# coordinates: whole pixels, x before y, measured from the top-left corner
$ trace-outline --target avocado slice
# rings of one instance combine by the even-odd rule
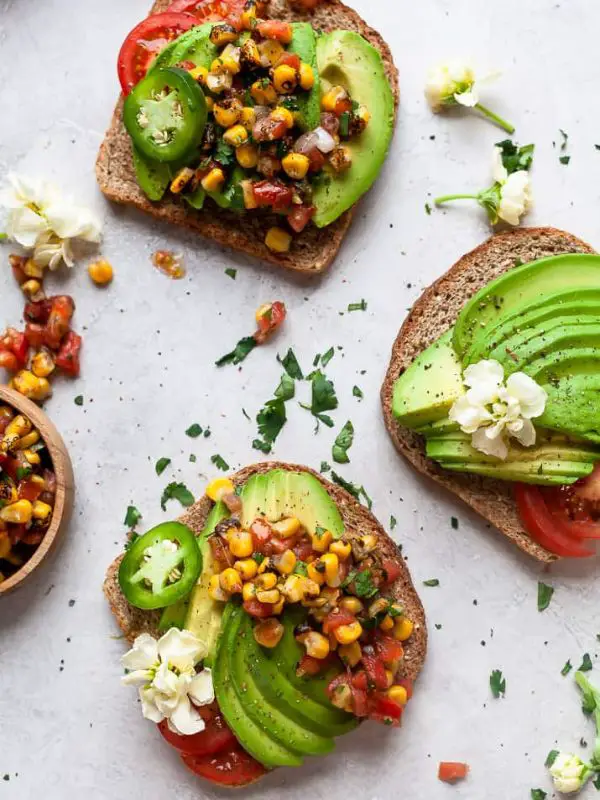
[[[455,324],[453,341],[455,349],[461,357],[469,350],[479,330],[490,328],[508,316],[516,306],[524,306],[528,303],[539,302],[544,298],[554,294],[562,289],[573,291],[579,288],[598,287],[600,283],[600,256],[585,254],[565,254],[535,261],[512,269],[488,284],[473,296],[463,309]]]
[[[590,322],[578,324],[556,324],[548,323],[548,328],[532,335],[528,332],[524,334],[518,334],[509,342],[493,351],[491,356],[503,364],[506,375],[519,371],[524,371],[529,365],[533,367],[538,360],[558,351],[565,357],[569,356],[569,351],[584,348],[598,347],[600,343],[600,318],[590,318]]]
[[[428,348],[421,353],[397,380],[394,386],[392,405],[393,414],[400,423],[409,427],[417,427],[446,418],[450,407],[465,392],[462,380],[462,368],[452,343],[453,330],[449,330]]]
[[[541,485],[569,485],[590,474],[594,467],[594,463],[548,462],[515,462],[491,464],[486,464],[470,462],[439,462],[442,467],[455,472],[470,473],[507,481],[518,482]]]
[[[544,413],[539,419],[544,425],[555,430],[568,431],[594,443],[600,444],[600,417],[598,411],[600,404],[600,374],[586,374],[568,375],[559,379],[554,383],[549,383],[544,386],[548,394],[548,399]]]
[[[298,109],[294,114],[297,124],[305,131],[310,131],[319,126],[321,110],[320,103],[320,80],[317,62],[317,37],[311,24],[307,22],[297,22],[292,24],[293,33],[291,42],[288,47],[288,51],[297,54],[303,63],[309,64],[313,68],[314,84],[310,92],[302,91],[294,96]]]
[[[295,516],[309,533],[315,534],[318,526],[330,531],[335,538],[340,538],[344,532],[344,524],[336,504],[316,477],[308,473],[283,470],[272,470],[267,473],[252,475],[242,489],[240,495],[243,507],[241,521],[244,526],[249,526],[259,516],[264,516],[269,522],[275,522],[286,516]]]
[[[184,33],[162,51],[152,65],[151,70],[162,67],[174,66],[187,60],[198,66],[209,68],[213,61],[218,55],[218,49],[210,40],[210,34],[214,23],[206,23],[190,29]]]
[[[353,100],[368,107],[371,117],[368,126],[362,134],[346,143],[352,155],[352,165],[346,173],[330,178],[326,177],[314,186],[313,201],[316,211],[313,221],[317,227],[324,227],[330,224],[355,203],[372,185],[378,176],[385,159],[393,135],[395,114],[394,100],[380,53],[355,31],[337,30],[326,35],[320,36],[317,41],[317,62],[323,93],[333,85],[342,85],[348,90]]]
[[[248,714],[238,692],[232,671],[231,656],[240,645],[237,639],[240,615],[246,613],[231,601],[226,606],[223,614],[222,629],[218,641],[213,671],[213,680],[216,698],[220,709],[227,723],[244,749],[267,768],[282,766],[299,766],[304,762],[301,756],[272,737],[270,726],[265,728],[255,723]]]
[[[153,161],[147,158],[132,144],[133,163],[136,175],[137,182],[142,190],[151,201],[156,202],[162,199],[171,181],[171,172],[168,164]]]
[[[448,417],[414,428],[415,431],[427,438],[434,437],[460,431],[458,423],[451,422]]]
[[[453,462],[468,462],[498,465],[506,465],[513,462],[554,461],[558,463],[564,461],[574,463],[581,462],[589,463],[600,459],[600,452],[595,453],[591,447],[571,445],[564,443],[548,444],[541,442],[531,447],[524,447],[511,439],[507,460],[500,462],[496,457],[487,455],[473,448],[470,443],[470,437],[462,433],[462,438],[431,439],[427,441],[426,452],[429,457],[446,465]]]

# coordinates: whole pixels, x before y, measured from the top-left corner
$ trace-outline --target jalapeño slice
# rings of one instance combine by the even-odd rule
[[[133,542],[121,563],[118,576],[121,590],[131,605],[146,610],[162,608],[172,605],[189,593],[195,584],[202,569],[202,556],[193,532],[183,524],[176,522],[161,523]]]
[[[207,117],[206,99],[198,83],[184,70],[177,68],[164,68],[155,70],[138,83],[124,101],[124,124],[136,147],[146,157],[159,162],[171,162],[187,157],[202,140]]]

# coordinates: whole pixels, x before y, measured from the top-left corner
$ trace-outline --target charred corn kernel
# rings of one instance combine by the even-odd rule
[[[286,538],[296,535],[300,529],[301,525],[300,521],[294,517],[290,517],[272,524],[272,528],[281,537]],[[257,312],[257,323],[261,317],[259,316],[260,308]]]
[[[106,259],[101,259],[90,264],[88,268],[88,273],[93,282],[98,285],[106,285],[112,281],[114,275],[112,266]]]
[[[278,603],[274,604],[273,606],[272,613],[275,615],[280,615],[283,611],[285,604],[285,598],[282,596]]]
[[[299,82],[302,89],[308,91],[313,88],[314,84],[314,73],[312,67],[308,64],[303,62],[300,67],[299,74]]]
[[[252,169],[258,164],[259,151],[257,146],[252,144],[246,143],[236,148],[236,158],[241,167],[247,169]]]
[[[43,491],[46,487],[46,483],[43,477],[37,474],[33,474],[28,477],[28,481],[34,484]]]
[[[265,243],[268,249],[277,253],[284,253],[289,251],[291,245],[292,237],[288,232],[281,228],[277,227],[271,227],[267,233],[265,239]]]
[[[250,69],[262,66],[261,55],[257,43],[250,37],[241,47],[240,58],[241,65]]]
[[[205,84],[208,73],[208,69],[203,66],[198,66],[188,71],[190,76],[195,80],[201,84]]]
[[[245,127],[239,123],[227,129],[223,136],[223,140],[228,144],[235,148],[237,148],[246,143],[248,139],[248,133]]]
[[[30,420],[22,414],[19,414],[9,423],[5,430],[5,434],[8,436],[16,436],[20,439],[29,434],[32,430],[33,426]]]
[[[212,599],[217,601],[226,602],[229,598],[229,594],[225,591],[223,589],[220,583],[220,576],[216,574],[210,577],[209,584],[209,595]]]
[[[335,541],[329,546],[329,551],[336,554],[340,560],[346,560],[350,556],[351,552],[351,544],[340,541]]]
[[[273,105],[277,100],[277,94],[273,85],[269,80],[265,78],[254,82],[251,87],[250,92],[252,97],[258,105]]]
[[[389,608],[389,602],[385,597],[380,597],[375,600],[369,605],[368,613],[370,617],[374,617],[384,612],[387,612]]]
[[[395,639],[402,642],[407,640],[413,634],[414,625],[412,621],[404,617],[395,621],[393,635]]]
[[[321,100],[321,107],[323,111],[335,112],[338,102],[347,98],[347,92],[342,86],[334,86],[324,94]]]
[[[213,168],[201,181],[202,188],[208,192],[213,192],[219,190],[225,179],[225,175],[222,169],[218,168]]]
[[[42,291],[42,285],[40,281],[35,279],[29,279],[22,284],[21,288],[26,297],[31,300]]]
[[[43,278],[44,272],[44,268],[36,264],[32,259],[28,259],[23,267],[23,271],[27,277],[39,279]]]
[[[221,103],[215,103],[213,110],[213,114],[216,122],[221,126],[228,129],[236,124],[240,120],[243,108],[241,102],[235,98]]]
[[[357,665],[361,659],[362,655],[362,651],[359,643],[356,641],[350,644],[342,645],[338,648],[337,652],[344,664],[348,666],[353,667]]]
[[[220,57],[224,69],[233,75],[234,75],[240,72],[240,48],[230,44],[221,52]]]
[[[51,387],[47,379],[36,377],[30,370],[22,370],[13,377],[12,385],[15,390],[26,397],[33,400],[41,401],[47,398],[51,393]]]
[[[205,100],[207,109],[208,112],[212,112],[214,108],[215,103],[214,98],[210,97],[211,96],[206,96]]]
[[[280,94],[289,94],[293,92],[297,85],[297,74],[295,69],[289,65],[282,64],[275,67],[273,71],[273,84],[276,91]]]
[[[325,531],[319,528],[315,533],[310,535],[313,549],[321,553],[325,553],[328,549],[333,541],[333,537],[330,531]]]
[[[244,601],[247,601],[255,598],[257,592],[255,584],[250,582],[246,582],[243,586],[242,593],[242,597]]]
[[[329,163],[336,173],[340,173],[349,169],[352,165],[352,157],[349,148],[342,146],[337,146],[329,156]]]
[[[274,588],[277,584],[277,576],[272,572],[266,572],[261,574],[256,578],[255,582],[257,589],[264,590],[269,590]]]
[[[41,350],[33,356],[31,364],[31,370],[36,377],[47,377],[55,370],[55,363],[50,353],[45,350]]]
[[[257,590],[256,598],[259,602],[271,604],[276,604],[280,602],[281,598],[280,593],[278,589],[272,589],[268,590],[262,590],[264,591]]]
[[[14,417],[14,411],[8,406],[0,406],[0,420],[5,421],[11,421]]]
[[[361,601],[357,597],[349,596],[344,596],[339,602],[339,606],[344,609],[355,615],[357,615],[362,611],[364,607]]]
[[[280,590],[290,603],[294,603],[299,602],[304,599],[305,594],[302,576],[295,574],[291,574],[287,578]]]
[[[194,175],[194,170],[188,167],[183,167],[177,174],[170,185],[170,191],[175,194],[180,193],[188,184]]]
[[[273,648],[277,646],[281,640],[285,629],[281,623],[272,617],[258,621],[253,630],[253,634],[256,641],[259,645],[269,648]]]
[[[388,688],[392,686],[393,684],[394,678],[394,674],[391,670],[387,669],[386,668],[385,673]]]
[[[240,183],[243,193],[244,205],[246,209],[255,209],[259,206],[255,196],[253,188],[253,182],[250,180],[245,180]]]
[[[230,479],[226,478],[217,478],[209,483],[205,492],[208,497],[216,503],[220,501],[224,495],[233,493],[235,489],[234,485]]]
[[[0,509],[0,519],[6,523],[21,524],[27,524],[31,522],[33,510],[31,502],[23,499],[13,503]]]
[[[280,42],[269,39],[262,42],[257,46],[261,57],[261,64],[266,67],[275,65],[280,59],[284,52],[284,47]]]
[[[5,454],[14,451],[16,444],[19,440],[17,435],[5,435],[0,439],[0,453]]]
[[[242,108],[240,116],[240,122],[249,130],[251,130],[256,121],[256,113],[253,107],[246,106]]]
[[[241,576],[234,568],[226,568],[219,576],[219,582],[222,590],[230,594],[241,593],[243,588]]]
[[[310,161],[308,157],[299,153],[290,153],[282,159],[282,166],[287,175],[294,180],[301,180],[306,177],[310,165]]]
[[[7,505],[14,503],[19,499],[18,494],[16,488],[8,483],[2,483],[0,486],[0,498],[6,506]],[[1,525],[0,524],[0,528],[5,526]]]
[[[390,612],[393,612],[392,616],[395,617],[399,616],[403,614],[404,614],[404,607],[400,604],[396,602],[393,602],[390,606]]]
[[[362,633],[362,625],[357,621],[347,625],[343,625],[336,628],[334,632],[334,635],[337,641],[341,644],[351,644],[359,639]]]
[[[265,573],[273,568],[273,564],[271,558],[264,558],[262,562],[259,565],[258,570],[258,574],[261,575]]]
[[[241,576],[244,581],[251,581],[256,575],[258,570],[258,566],[255,560],[251,558],[248,558],[243,560],[239,560],[234,563],[234,568]]]
[[[240,531],[236,530],[228,536],[229,549],[234,556],[241,559],[251,556],[253,551],[253,541],[251,533],[247,531]]]
[[[394,621],[392,617],[388,613],[383,619],[378,626],[385,632],[391,631],[394,627]]]
[[[321,660],[326,658],[330,652],[330,646],[328,638],[317,632],[310,632],[305,637],[303,642],[306,649],[307,655]]]
[[[277,106],[271,113],[271,118],[276,121],[281,121],[285,123],[288,129],[293,128],[295,123],[294,116],[290,110],[282,106]]]
[[[239,34],[233,26],[226,23],[221,24],[213,25],[209,38],[212,43],[218,47],[220,47],[237,40]]]
[[[387,696],[394,702],[400,705],[404,706],[408,701],[408,696],[406,688],[402,686],[398,685],[392,685],[387,691]]]
[[[354,117],[362,123],[362,126],[366,127],[370,121],[371,115],[367,107],[361,104],[355,112],[354,110]]]
[[[40,454],[30,449],[22,450],[23,455],[28,463],[33,466],[37,466],[41,464],[41,459]]]
[[[339,586],[341,582],[339,574],[339,560],[336,554],[330,553],[325,553],[320,559],[321,563],[325,565],[325,579],[328,586],[334,588]]]
[[[297,562],[297,558],[295,554],[292,550],[288,549],[278,557],[275,560],[276,569],[283,575],[288,575],[293,572]]]
[[[307,573],[308,577],[318,585],[322,585],[325,581],[325,569],[323,565],[321,569],[319,569],[319,562],[315,562],[307,564]]]
[[[257,16],[256,7],[255,3],[249,3],[247,2],[244,7],[241,17],[241,24],[243,29],[247,30],[251,30],[255,27],[256,23]]]
[[[32,515],[34,519],[41,520],[43,521],[48,519],[52,512],[52,507],[48,504],[39,500],[35,500],[32,506]]]
[[[369,553],[373,551],[377,546],[377,540],[376,536],[372,534],[368,534],[361,537],[360,539],[361,545],[365,552]]]

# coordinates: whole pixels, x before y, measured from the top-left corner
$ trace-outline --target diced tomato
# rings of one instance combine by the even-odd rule
[[[323,633],[328,634],[334,631],[338,627],[351,624],[356,621],[355,615],[345,609],[342,608],[332,611],[327,615],[323,621],[322,630],[323,628]]]
[[[366,717],[369,713],[369,699],[366,691],[352,686],[352,703],[354,715],[360,718]]]
[[[312,544],[310,539],[303,538],[293,546],[293,550],[296,556],[299,561],[307,562],[309,558],[313,555],[313,551]]]
[[[311,656],[305,655],[299,661],[296,671],[297,677],[314,676],[320,673],[323,665],[322,661]]]
[[[38,546],[41,542],[46,532],[46,529],[40,530],[31,529],[26,531],[21,538],[21,542],[29,546]]]
[[[17,471],[21,465],[20,461],[16,458],[9,456],[5,456],[1,463],[2,471],[15,482],[17,482]]]
[[[260,602],[255,598],[244,601],[243,606],[244,610],[251,616],[261,619],[271,616],[273,613],[273,604]]]
[[[366,673],[364,670],[360,670],[352,676],[352,686],[357,689],[367,691],[368,687],[368,678]]]
[[[236,18],[240,15],[244,8],[245,0],[175,0],[169,5],[168,12],[179,12],[193,15],[198,20],[202,22],[217,22],[223,20],[231,21],[231,17]]]
[[[205,723],[205,729],[199,733],[185,736],[179,735],[170,730],[166,719],[158,724],[158,729],[165,740],[181,753],[189,755],[211,755],[236,745],[237,741],[234,735],[227,725],[216,703],[197,709]]]
[[[467,777],[469,770],[468,764],[456,762],[442,762],[439,764],[438,775],[438,780],[448,783],[454,783],[464,779]]]
[[[18,495],[19,499],[24,499],[33,502],[38,499],[42,492],[42,488],[37,483],[23,479],[18,486]]]
[[[265,555],[278,555],[283,553],[288,549],[290,549],[291,543],[289,538],[285,540],[280,539],[277,537],[272,537],[269,541],[264,547],[264,551]]]
[[[13,355],[16,360],[18,367],[21,368],[26,365],[29,348],[29,344],[23,332],[20,332],[13,328],[9,327],[5,331],[0,338],[0,351],[7,352]]]
[[[30,302],[25,305],[24,312],[24,317],[26,321],[44,324],[47,322],[50,314],[52,303],[52,298],[47,298],[47,299],[35,302]]]
[[[80,360],[79,356],[82,343],[82,338],[72,331],[69,331],[64,339],[57,356],[55,360],[56,366],[63,370],[67,374],[74,377],[78,376],[80,372]]]
[[[368,654],[363,648],[362,663],[368,682],[368,689],[373,690],[384,691],[388,685],[385,666],[382,660],[376,656]]]
[[[259,23],[256,27],[258,34],[264,38],[278,41],[285,45],[291,43],[293,30],[290,23],[277,20],[267,20]]]
[[[382,567],[385,573],[385,578],[384,583],[389,584],[393,583],[401,574],[401,568],[397,561],[391,558],[387,558],[382,560]]]
[[[216,784],[227,786],[242,786],[256,781],[267,772],[266,768],[257,761],[239,746],[224,750],[214,755],[197,756],[193,755],[182,755],[183,762],[195,774]]]
[[[298,205],[294,205],[287,217],[288,225],[297,233],[302,232],[314,215],[316,209],[314,206]]]
[[[284,65],[292,67],[294,70],[298,71],[300,70],[301,62],[300,58],[297,54],[288,52],[287,51],[282,54],[277,63],[277,66]]]
[[[399,726],[403,711],[403,707],[389,698],[384,694],[377,694],[371,701],[371,709],[369,713],[369,719],[389,725]]]
[[[43,324],[31,322],[27,322],[25,329],[25,336],[29,344],[36,349],[39,348],[45,344],[45,338],[46,332],[45,327]]]
[[[255,332],[254,337],[259,344],[263,343],[284,323],[287,313],[285,304],[279,301],[271,303],[265,304],[258,309],[256,313],[256,319],[259,329]]]
[[[519,513],[525,527],[530,536],[544,548],[559,556],[579,558],[588,557],[594,555],[594,551],[581,546],[577,538],[569,533],[569,521],[564,521],[557,515],[552,515],[538,486],[515,483],[514,488],[516,501]]]
[[[27,527],[23,524],[16,524],[8,526],[8,533],[11,543],[13,546],[17,544],[23,540],[27,533]]]
[[[256,142],[271,142],[281,139],[286,135],[288,128],[286,122],[275,118],[270,113],[257,120],[252,129],[252,136]]]
[[[211,535],[209,538],[209,542],[214,559],[223,565],[232,566],[234,561],[234,558],[229,548],[221,538],[217,535]]]
[[[58,350],[62,340],[70,330],[70,324],[75,308],[74,300],[69,296],[56,296],[51,299],[51,306],[46,325],[45,339],[47,344],[51,349]]]
[[[6,350],[0,350],[0,367],[5,369],[10,372],[17,372],[19,369],[19,364],[17,359],[14,354]]]
[[[373,644],[377,655],[387,667],[391,667],[396,666],[403,656],[404,652],[402,644],[390,636],[379,630],[376,630],[373,635]]]
[[[264,519],[256,518],[250,527],[250,533],[252,534],[254,545],[254,550],[257,552],[264,553],[264,548],[273,535],[273,531],[269,524]]]
[[[265,180],[253,183],[253,189],[255,198],[259,206],[264,207],[271,206],[274,210],[285,211],[292,205],[293,193],[292,188],[278,181],[271,181]]]
[[[346,692],[350,689],[350,695],[351,699],[350,704],[352,706],[351,711],[358,717],[366,717],[369,712],[369,699],[365,689],[360,688],[361,678],[356,678],[360,686],[355,686],[353,682],[353,677],[348,673],[342,673],[332,680],[327,687],[327,693],[333,705],[336,705],[335,698],[339,692]],[[366,683],[366,675],[363,682]]]
[[[325,165],[327,161],[326,157],[319,149],[315,147],[306,153],[310,161],[309,172],[313,173],[317,173],[321,171]]]

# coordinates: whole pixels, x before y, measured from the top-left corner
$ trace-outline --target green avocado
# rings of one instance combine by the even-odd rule
[[[522,332],[492,352],[491,357],[499,361],[504,366],[505,376],[518,371],[527,371],[529,367],[535,368],[535,363],[540,359],[557,352],[566,358],[572,350],[576,351],[585,348],[598,347],[600,343],[600,318],[591,318],[588,323],[577,324],[574,319],[572,324],[562,324],[565,318],[561,318],[556,326],[548,321],[539,332]]]
[[[284,470],[272,470],[264,474],[256,474],[250,477],[242,489],[241,496],[243,507],[241,524],[248,527],[259,516],[264,516],[269,522],[275,522],[287,516],[296,517],[309,533],[314,534],[319,527],[329,530],[335,538],[340,538],[344,532],[344,524],[336,504],[316,477],[306,472],[296,472]]]
[[[539,423],[556,430],[566,430],[589,441],[600,444],[600,417],[598,411],[600,404],[600,375],[596,373],[566,375],[544,386],[548,396],[545,412],[539,419]],[[577,409],[577,414],[573,415],[572,410],[575,405]]]
[[[303,761],[301,755],[277,740],[273,735],[270,727],[265,727],[253,721],[247,712],[238,687],[245,680],[238,675],[236,682],[232,662],[233,655],[240,646],[238,638],[240,615],[246,613],[232,601],[226,605],[223,615],[221,632],[218,641],[213,671],[213,680],[216,698],[220,709],[227,723],[244,749],[267,768],[282,766],[300,766]]]
[[[427,438],[434,437],[460,431],[458,423],[451,422],[447,416],[445,418],[414,428],[415,431]]]
[[[311,24],[307,22],[297,22],[292,24],[293,33],[291,42],[288,47],[288,51],[298,55],[303,63],[309,64],[313,68],[314,84],[310,91],[300,91],[295,97],[298,109],[294,114],[297,124],[305,131],[310,131],[319,126],[321,109],[320,104],[320,80],[317,63],[317,37]]]
[[[350,140],[347,144],[352,156],[352,165],[348,171],[336,177],[326,177],[314,186],[313,203],[317,210],[313,220],[317,227],[324,227],[330,224],[355,203],[372,185],[378,176],[384,162],[393,135],[395,114],[394,100],[380,52],[356,32],[339,30],[319,37],[317,41],[317,61],[323,94],[333,85],[342,85],[347,89],[353,101],[368,108],[371,116],[368,126],[361,135]]]
[[[207,23],[189,29],[163,50],[152,65],[151,70],[162,67],[174,66],[183,62],[190,62],[198,66],[209,68],[213,61],[218,55],[218,49],[210,40],[210,34],[214,23]]]
[[[490,464],[469,462],[439,462],[442,467],[456,472],[467,473],[503,480],[542,485],[569,485],[590,474],[594,467],[594,463],[574,462],[517,462]]]
[[[151,201],[156,202],[162,199],[171,181],[171,171],[168,164],[154,161],[147,158],[132,144],[132,151],[134,167],[138,184],[142,190]]]
[[[392,405],[392,411],[398,422],[409,427],[419,427],[436,421],[445,419],[452,404],[464,393],[461,364],[452,345],[452,330],[449,330],[433,344],[420,354],[397,380],[394,386]]]
[[[552,444],[541,441],[532,447],[524,447],[518,444],[515,440],[511,440],[507,459],[501,463],[505,466],[515,462],[549,461],[582,462],[589,463],[600,459],[600,452],[595,452],[591,446],[584,444],[580,446],[563,441]],[[499,461],[496,457],[487,455],[473,448],[468,435],[459,433],[453,438],[447,438],[429,439],[426,444],[426,452],[429,457],[446,465],[455,462],[461,463],[466,461],[477,463],[499,465]]]

